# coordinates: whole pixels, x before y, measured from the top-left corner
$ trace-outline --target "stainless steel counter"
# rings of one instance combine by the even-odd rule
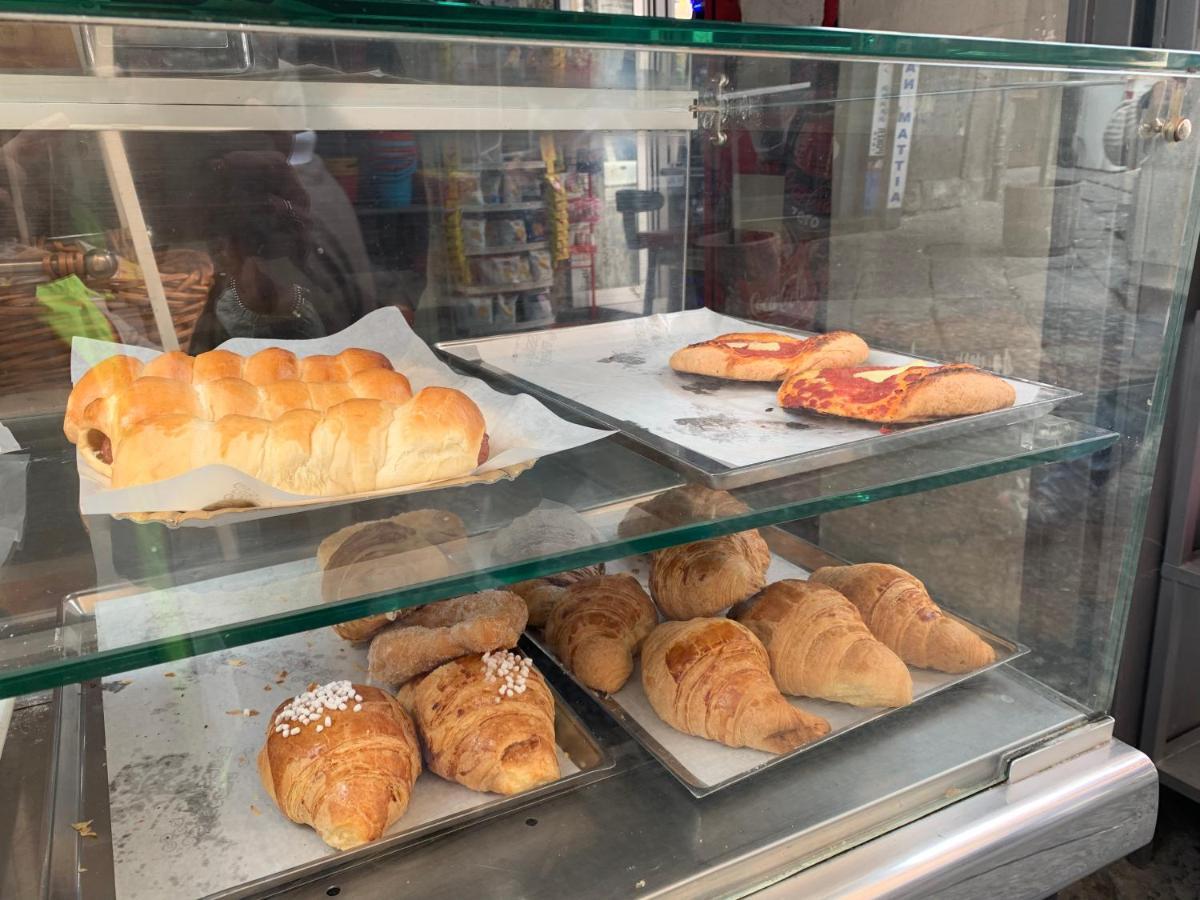
[[[749,781],[697,801],[569,682],[560,689],[617,761],[612,776],[497,819],[405,846],[342,868],[311,869],[301,878],[270,891],[304,898],[392,896],[412,890],[427,898],[478,896],[512,897],[725,896],[765,891],[767,896],[1041,896],[1149,840],[1157,808],[1154,771],[1140,754],[1112,742],[1011,783],[1003,781],[1012,756],[1039,736],[1049,739],[1083,720],[1078,712],[1019,673],[1002,669],[871,725]],[[27,896],[42,872],[95,864],[108,832],[103,754],[93,738],[82,764],[86,818],[95,818],[100,840],[79,839],[70,829],[69,784],[57,793],[58,819],[49,824],[52,757],[46,712],[38,711],[29,726],[14,724],[14,741],[0,761],[0,779],[22,797],[19,816],[29,832],[0,834],[4,896]],[[68,781],[72,766],[65,741],[57,759],[58,779]],[[55,839],[48,851],[45,841],[47,826]],[[80,845],[88,854],[72,858]],[[72,879],[55,879],[61,889]]]

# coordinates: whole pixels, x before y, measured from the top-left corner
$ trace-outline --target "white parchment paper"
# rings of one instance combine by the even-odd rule
[[[277,341],[237,338],[221,344],[221,348],[245,355],[276,345],[302,356],[337,353],[353,346],[382,352],[410,380],[414,393],[427,385],[454,387],[474,399],[486,419],[491,456],[475,470],[474,477],[492,475],[492,481],[541,457],[588,443],[611,433],[566,422],[528,395],[507,395],[495,391],[481,381],[455,373],[415,334],[397,308],[384,308],[371,313],[338,334],[318,339]],[[102,477],[79,459],[81,511],[86,514],[119,514],[199,510],[218,504],[238,503],[264,507],[303,505],[379,495],[407,493],[429,488],[429,483],[335,498],[298,495],[278,490],[227,466],[205,466],[174,478],[134,488],[111,489]],[[155,350],[77,337],[72,344],[71,373],[73,384],[92,366],[111,355],[123,353],[147,361],[161,354]]]
[[[738,382],[673,372],[668,358],[676,349],[730,332],[754,332],[771,330],[704,309],[699,309],[565,329],[559,329],[488,339],[467,347],[446,347],[463,358],[478,358],[489,365],[619,421],[630,424],[731,467],[751,465],[880,437],[880,425],[789,413],[776,405],[777,384]],[[867,364],[897,366],[915,361],[913,357],[872,349]],[[1035,384],[1007,379],[1017,392],[1017,407],[1038,400],[1042,390]]]
[[[207,895],[335,854],[312,829],[292,823],[282,815],[261,786],[255,762],[272,712],[278,704],[304,690],[310,681],[366,680],[366,650],[339,639],[327,628],[106,678],[103,698],[116,895],[124,900],[156,900]],[[386,834],[400,834],[443,818],[503,799],[499,795],[476,792],[425,771],[419,777],[406,813]],[[96,621],[100,647],[127,643],[126,631],[141,632],[144,609],[110,600],[97,606]],[[559,761],[563,776],[579,771],[559,748]],[[241,715],[248,708],[258,715]]]

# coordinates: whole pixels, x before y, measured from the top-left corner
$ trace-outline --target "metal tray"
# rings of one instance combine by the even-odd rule
[[[703,309],[587,325],[436,343],[436,350],[474,371],[532,394],[560,410],[623,432],[645,447],[662,463],[715,488],[733,489],[990,428],[997,428],[1046,415],[1077,392],[1024,379],[1003,376],[1019,392],[1017,404],[1007,409],[919,425],[888,427],[777,408],[774,384],[742,382],[673,373],[667,363],[670,353],[684,344],[730,331],[765,330],[761,323],[747,322]],[[796,453],[780,447],[778,456],[744,465],[729,465],[692,446],[671,410],[680,411],[684,403],[688,408],[687,430],[705,440],[719,437],[732,443],[764,445],[766,439],[797,437],[799,431],[820,447]],[[933,359],[872,349],[870,364],[940,363]],[[590,402],[572,395],[571,380],[612,387]],[[643,400],[637,422],[612,411],[619,401],[623,410]],[[542,359],[566,359],[570,375],[560,377]],[[812,333],[771,325],[772,330],[808,336]],[[567,351],[567,341],[587,348]],[[529,366],[522,376],[509,370]],[[670,399],[670,405],[653,403],[657,398]],[[521,359],[522,363],[503,363],[504,359]],[[608,411],[596,406],[611,401]],[[734,441],[730,428],[739,428]]]
[[[109,758],[110,745],[126,728],[143,729],[155,719],[181,735],[201,733],[206,726],[187,722],[181,711],[209,709],[206,723],[247,729],[261,745],[264,717],[292,691],[281,688],[261,696],[262,714],[250,720],[211,714],[214,708],[238,703],[232,675],[279,665],[279,652],[268,657],[263,649],[286,642],[286,638],[154,667],[62,689],[58,730],[51,874],[58,894],[92,898],[117,897],[117,884],[141,884],[132,897],[154,897],[177,893],[225,898],[257,896],[284,885],[304,882],[371,857],[401,848],[431,836],[482,821],[606,777],[615,764],[551,684],[556,704],[556,738],[561,754],[577,769],[552,783],[512,797],[475,792],[423,771],[408,812],[381,840],[343,853],[324,846],[311,829],[288,823],[258,785],[217,809],[205,808],[224,782],[247,777],[247,764],[256,781],[253,758],[242,760],[231,750],[227,758],[210,760],[213,794],[199,798],[169,784],[168,769],[184,770],[193,762],[184,757],[155,769],[154,747],[140,747],[124,765]],[[139,705],[137,714],[106,721],[105,702],[140,681],[188,690],[187,666],[201,663],[203,700],[166,709]],[[272,861],[250,878],[237,877],[232,854],[239,850],[238,842],[224,839],[231,809],[258,835],[253,855]],[[112,818],[122,773],[136,772],[145,795],[144,824],[134,833]],[[174,843],[178,884],[167,890],[155,882],[154,865],[141,871],[148,843]],[[417,805],[423,785],[440,796],[456,794],[457,806],[449,814],[421,816]],[[170,808],[181,804],[199,820],[215,816],[214,842],[205,842],[200,825],[177,830],[184,817],[170,815]],[[366,650],[349,648],[327,628],[291,638],[300,642],[323,640],[323,635],[345,647],[342,658],[350,668]],[[295,855],[308,857],[299,862],[285,862],[267,848],[278,845],[279,835],[305,846]],[[69,824],[90,820],[97,839],[80,839]],[[198,877],[203,872],[220,872],[228,882],[215,887]],[[312,651],[291,647],[280,652],[295,661]],[[130,856],[124,864],[118,861],[122,848]],[[273,830],[276,841],[260,843]],[[176,679],[164,679],[165,671],[177,672]],[[126,866],[123,879],[116,869]]]
[[[703,797],[795,757],[866,724],[905,709],[867,709],[807,698],[787,697],[793,706],[825,717],[833,727],[828,735],[786,754],[775,756],[758,750],[729,748],[720,743],[680,733],[662,721],[648,704],[642,687],[639,660],[627,684],[616,694],[608,695],[589,689],[563,667],[563,671],[592,696],[626,730],[696,797]],[[819,566],[844,564],[841,560],[779,528],[760,529],[774,556],[768,575],[769,581],[803,576]],[[945,610],[991,645],[996,653],[996,662],[968,673],[954,675],[910,667],[914,680],[913,706],[927,698],[1024,655],[1029,650]],[[629,571],[645,584],[648,573],[648,557],[641,556],[606,564],[607,572]],[[558,661],[541,636],[527,631],[527,636],[550,660]]]

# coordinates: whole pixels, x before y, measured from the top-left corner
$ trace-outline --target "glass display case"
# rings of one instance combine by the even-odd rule
[[[19,812],[4,841],[0,894],[123,897],[411,892],[511,896],[980,891],[1039,897],[1147,841],[1154,822],[1154,768],[1111,738],[1109,708],[1196,239],[1196,56],[1174,52],[656,20],[426,3],[99,3],[0,3],[0,501],[0,696],[19,699],[0,770]]]

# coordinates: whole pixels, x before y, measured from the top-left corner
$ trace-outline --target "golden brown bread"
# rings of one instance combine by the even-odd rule
[[[318,548],[318,562],[322,569],[322,600],[334,602],[381,593],[446,576],[451,570],[445,547],[466,538],[465,526],[456,515],[438,510],[415,510],[386,519],[347,526],[325,539]],[[332,628],[344,639],[355,641],[367,640],[403,613],[392,611],[336,624]]]
[[[935,365],[914,364],[898,367],[874,366],[803,371],[790,375],[777,391],[777,402],[785,408],[799,409],[880,423],[916,423],[991,411],[1012,406],[1016,398],[1015,389],[1002,378],[967,364]]]
[[[490,590],[440,601],[400,612],[395,622],[373,636],[368,655],[369,678],[377,682],[398,685],[460,655],[508,648],[515,645],[526,625],[527,611],[521,597],[506,591]]]
[[[554,699],[542,676],[527,659],[503,650],[494,654],[462,656],[403,686],[400,698],[416,720],[429,770],[474,790],[512,795],[558,779],[560,772],[555,748]]]
[[[665,491],[649,500],[636,504],[631,508],[618,526],[619,535],[626,538],[694,522],[726,518],[750,512],[750,507],[726,491],[710,489],[698,484],[688,484]]]
[[[900,707],[912,702],[912,678],[901,659],[872,635],[855,606],[834,588],[798,580],[785,580],[773,583],[733,609],[731,616],[751,630],[767,649],[775,682],[783,693],[819,698],[864,707]]]
[[[399,406],[413,397],[408,379],[400,373],[384,368],[372,368],[353,374],[345,381],[280,381],[257,386],[241,378],[227,378],[200,384],[192,384],[168,378],[144,376],[136,379],[126,387],[91,402],[79,418],[79,448],[86,462],[105,475],[110,473],[112,460],[124,436],[136,425],[163,415],[178,414],[213,422],[232,415],[272,420],[291,410],[306,409],[321,412],[347,400],[358,398],[385,401]]]
[[[528,626],[540,628],[545,625],[553,609],[561,600],[567,587],[577,582],[603,575],[605,570],[604,563],[593,566],[582,567],[553,575],[512,584],[507,588],[525,601],[528,611]]]
[[[713,615],[754,594],[766,584],[766,574],[772,558],[765,542],[756,529],[676,546],[652,553],[649,583],[654,602],[666,618],[680,620]]]
[[[319,382],[347,382],[354,375],[365,370],[379,368],[391,370],[391,364],[387,357],[374,351],[352,348],[333,356],[316,355],[302,358],[280,348],[268,348],[246,357],[224,350],[214,350],[192,357],[178,351],[163,353],[147,363],[123,354],[111,356],[91,367],[74,386],[69,396],[64,421],[64,431],[71,442],[76,443],[82,414],[94,400],[115,395],[127,388],[139,377],[165,378],[188,384],[204,384],[223,379],[242,379],[254,387],[286,381]]]
[[[832,587],[847,597],[858,609],[871,632],[908,664],[950,673],[971,671],[994,661],[994,650],[966,626],[945,614],[931,598],[922,582],[899,567],[884,564],[820,567],[810,577],[810,581]]]
[[[635,655],[643,641],[657,623],[657,613],[649,597],[635,578],[627,574],[616,574],[575,582],[564,589],[564,596],[550,614],[545,633],[547,641],[560,662],[586,686],[607,693],[619,691],[632,673]]]
[[[789,705],[771,678],[767,651],[749,629],[733,620],[721,618],[699,618],[684,622],[665,622],[657,626],[642,646],[642,683],[650,704],[664,722],[682,732],[714,740],[732,747],[750,747],[772,753],[785,753],[828,733],[829,722]]]
[[[426,387],[407,403],[397,406],[380,401],[361,399],[344,401],[321,414],[311,410],[293,410],[272,421],[231,415],[213,423],[183,415],[162,416],[136,424],[124,438],[114,457],[111,482],[114,488],[132,487],[170,478],[206,465],[227,465],[283,491],[314,496],[334,496],[442,480],[471,473],[487,453],[484,418],[470,398],[455,389]]]
[[[867,344],[855,334],[845,331],[834,331],[826,334],[804,337],[770,332],[729,333],[676,350],[668,364],[676,371],[744,381],[781,381],[792,372],[834,367],[860,365],[870,353]]]
[[[404,814],[421,767],[419,746],[412,721],[396,699],[379,688],[337,681],[280,704],[268,724],[266,741],[258,756],[258,768],[263,787],[284,814],[292,821],[312,826],[326,843],[338,849],[349,849],[378,839],[389,826]],[[288,716],[291,709],[316,713],[312,720]],[[331,701],[339,697],[346,701],[343,709]]]

